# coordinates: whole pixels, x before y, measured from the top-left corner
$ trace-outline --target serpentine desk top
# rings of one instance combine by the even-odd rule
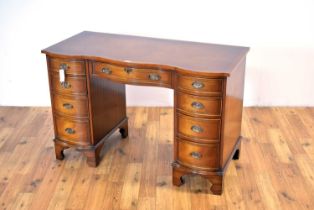
[[[140,66],[141,65],[154,68],[162,68],[166,70],[172,70],[184,72],[195,73],[198,75],[223,76],[229,76],[232,71],[237,65],[246,55],[250,48],[244,47],[203,43],[195,42],[161,39],[135,36],[84,31],[41,51],[48,55],[54,56],[97,60],[108,61],[118,63],[128,63]]]

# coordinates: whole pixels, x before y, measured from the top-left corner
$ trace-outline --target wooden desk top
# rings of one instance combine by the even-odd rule
[[[78,34],[45,49],[41,51],[47,55],[73,58],[88,59],[104,59],[108,61],[119,62],[123,62],[137,64],[146,64],[151,66],[155,66],[171,70],[186,71],[203,74],[214,74],[220,76],[229,76],[231,72],[236,66],[245,56],[250,48],[244,47],[232,46],[183,41],[172,40],[143,37],[92,32],[85,31]]]

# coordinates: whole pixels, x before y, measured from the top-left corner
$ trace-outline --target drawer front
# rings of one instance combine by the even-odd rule
[[[177,78],[177,86],[179,90],[182,90],[196,93],[200,94],[215,95],[221,95],[223,88],[223,80],[221,79],[209,79],[193,77],[185,76],[180,76],[180,74]]]
[[[178,147],[178,160],[183,164],[192,167],[203,168],[207,169],[214,168],[218,168],[219,166],[219,144],[199,144],[181,140],[177,139]]]
[[[50,59],[50,70],[55,72],[59,72],[59,69],[64,69],[66,74],[79,75],[85,75],[85,72],[84,61],[79,61],[62,59],[58,59],[52,58],[54,59]]]
[[[177,92],[176,94],[177,100],[177,104],[178,108],[180,111],[199,115],[206,116],[214,116],[218,117],[221,116],[222,102],[221,98],[217,97],[203,97],[195,96],[187,94],[181,92]]]
[[[181,114],[177,113],[177,121],[178,131],[179,135],[182,135],[186,137],[197,139],[210,140],[214,140],[219,141],[220,137],[220,119],[209,119],[195,118],[191,117]]]
[[[86,122],[82,121],[77,121],[71,120],[67,118],[59,116],[55,116],[55,120],[57,133],[56,134],[57,138],[61,139],[62,140],[72,142],[77,144],[86,145],[90,144],[89,141],[89,124],[86,120]]]
[[[55,73],[51,74],[51,82],[52,90],[64,94],[81,94],[85,95],[87,92],[86,76],[78,77],[74,77],[66,76],[65,81],[65,82],[61,84],[59,79],[59,75],[58,73]]]
[[[87,117],[88,115],[88,105],[87,101],[86,96],[74,97],[64,96],[57,94],[53,94],[53,106],[55,110],[56,111],[61,114],[77,117]]]
[[[162,86],[171,87],[171,72],[169,72],[161,70],[145,69],[133,68],[117,66],[109,64],[104,63],[96,62],[93,69],[94,74],[98,75],[98,76],[118,81],[129,83],[147,84],[150,85]]]

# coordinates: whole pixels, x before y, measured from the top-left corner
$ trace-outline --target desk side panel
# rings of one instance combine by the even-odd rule
[[[232,73],[227,79],[226,84],[226,90],[223,121],[224,121],[223,125],[222,142],[222,152],[221,167],[223,168],[230,159],[235,146],[241,134],[242,113],[243,107],[243,95],[244,87],[245,65],[245,59],[243,59]]]
[[[94,146],[96,144],[104,137],[122,121],[126,118],[126,107],[125,88],[125,84],[117,83],[111,81],[106,79],[100,78],[92,74],[92,69],[91,69],[93,65],[89,65],[90,69],[89,68],[90,88],[90,101],[92,120],[93,142]]]

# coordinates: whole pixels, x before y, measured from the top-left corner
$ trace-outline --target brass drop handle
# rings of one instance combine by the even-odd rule
[[[198,81],[194,81],[192,84],[192,86],[196,89],[200,89],[204,87],[204,84],[202,82]]]
[[[125,67],[124,70],[127,74],[131,73],[133,70],[133,68],[129,67]]]
[[[154,73],[150,73],[152,74],[148,74],[150,75],[148,76],[150,80],[157,81],[161,79],[160,75]]]
[[[192,127],[191,125],[191,130],[196,133],[200,133],[203,132],[203,128],[197,125],[193,125]]]
[[[71,84],[69,82],[65,81],[63,82],[61,82],[61,86],[66,89],[70,89],[71,88]]]
[[[63,63],[61,64],[60,64],[59,68],[65,70],[69,69],[68,68],[67,64]]]
[[[189,153],[191,154],[189,155],[195,159],[200,159],[202,157],[201,153],[193,151],[194,152]]]
[[[113,72],[108,68],[108,67],[105,67],[101,69],[101,72],[109,75]]]
[[[64,103],[63,106],[65,109],[69,109],[68,110],[73,108],[73,105],[69,103]]]
[[[204,105],[202,103],[198,102],[192,102],[191,106],[196,109],[203,109],[204,107]]]
[[[66,128],[65,131],[67,134],[74,134],[75,132],[75,130],[71,128]]]

